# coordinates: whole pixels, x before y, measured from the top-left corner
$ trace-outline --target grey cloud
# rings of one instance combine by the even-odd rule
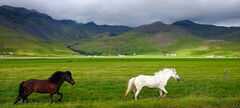
[[[6,5],[22,7],[38,10],[39,12],[46,13],[54,18],[59,19],[70,19],[75,20],[78,22],[85,23],[90,21],[94,21],[98,24],[122,25],[133,26],[139,26],[139,25],[151,23],[155,21],[161,21],[165,23],[171,23],[178,20],[189,19],[197,22],[210,24],[230,26],[240,26],[240,23],[238,23],[240,20],[240,0],[0,0],[0,5]],[[236,23],[233,22],[236,21]]]

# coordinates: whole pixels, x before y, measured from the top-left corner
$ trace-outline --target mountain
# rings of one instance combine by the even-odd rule
[[[208,39],[218,39],[222,40],[233,41],[240,42],[240,27],[226,27],[210,25],[200,24],[195,23],[189,20],[181,20],[183,21],[178,21],[173,23],[172,25],[174,25],[182,27],[186,29],[193,34],[199,37],[205,38]]]
[[[162,48],[168,46],[181,40],[193,40],[193,41],[197,40],[197,37],[191,34],[191,33],[184,29],[180,27],[172,25],[167,25],[161,22],[155,22],[147,25],[143,25],[132,30],[114,37],[109,36],[103,34],[89,39],[85,39],[81,40],[77,43],[74,44],[70,47],[72,48],[79,51],[80,52],[89,52],[85,54],[97,54],[108,55],[127,54],[132,55],[133,53],[144,54],[151,53],[155,53],[159,54],[162,53],[166,53],[170,51],[175,49],[175,47],[169,49],[167,48]]]
[[[131,30],[132,28],[125,26],[119,26],[103,25],[98,25],[93,22],[88,22],[88,23],[80,25],[80,26],[83,30],[86,33],[90,36],[92,36],[96,35],[100,33],[108,32],[110,36],[116,36],[123,33]]]
[[[25,33],[34,37],[44,40],[64,40],[64,41],[68,40],[84,38],[86,36],[84,32],[82,30],[74,28],[74,27],[64,24],[57,20],[53,19],[49,16],[45,14],[40,13],[34,10],[28,10],[24,8],[19,8],[7,6],[6,5],[0,7],[0,25],[1,25],[17,32],[21,33]]]
[[[240,56],[240,42],[239,44],[240,31],[238,27],[223,27],[208,25],[198,24],[188,20],[178,21],[172,24],[165,24],[159,21],[133,28],[125,26],[103,25],[98,25],[92,21],[85,24],[66,19],[61,20],[57,20],[43,13],[41,13],[35,10],[30,10],[23,8],[4,5],[0,7],[0,55],[9,52],[13,52],[17,55],[45,56],[68,55],[74,55],[78,54],[87,55],[114,55],[123,54],[132,55],[135,53],[138,55],[159,55],[176,54],[181,57],[186,56],[194,56],[199,57],[212,55],[219,56],[232,56],[230,57]]]
[[[168,25],[158,21],[151,24],[144,25],[137,27],[130,31],[119,35],[114,37],[102,34],[88,39],[83,39],[76,43],[70,46],[71,48],[80,53],[88,55],[116,55],[120,54],[133,55],[134,53],[142,55],[160,55],[164,56],[168,54],[175,54],[180,57],[189,56],[197,57],[202,56],[207,56],[211,55],[220,56],[240,56],[240,43],[223,40],[217,40],[209,39],[197,36],[186,29],[180,26],[174,25]]]
[[[94,27],[89,24],[91,23],[83,24],[79,24],[74,21],[70,20],[56,20],[45,14],[39,12],[35,10],[29,10],[24,8],[18,7],[13,7],[5,5],[0,7],[0,39],[1,37],[0,44],[0,50],[8,48],[16,50],[16,54],[25,55],[37,55],[46,53],[47,54],[53,55],[57,54],[62,53],[62,55],[68,54],[78,54],[67,47],[71,42],[82,39],[88,38],[99,33],[104,33],[106,32],[114,36],[130,30],[130,27],[122,26],[118,26],[98,25],[94,24]]]

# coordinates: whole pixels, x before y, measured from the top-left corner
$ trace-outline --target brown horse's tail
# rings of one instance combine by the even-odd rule
[[[18,90],[19,93],[17,98],[15,102],[13,103],[15,104],[20,100],[22,100],[20,99],[24,97],[22,97],[24,93],[24,89],[23,86],[24,82],[21,82],[19,85],[19,92]]]
[[[23,86],[24,82],[21,82],[19,86],[19,91],[18,98],[22,97],[23,93],[24,95],[24,90]]]

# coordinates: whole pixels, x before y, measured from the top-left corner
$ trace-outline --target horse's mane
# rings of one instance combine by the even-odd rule
[[[50,80],[50,82],[57,84],[60,80],[62,76],[63,74],[64,76],[64,72],[58,71],[57,71],[53,74],[52,75],[48,80]]]
[[[172,70],[169,68],[165,68],[159,71],[160,72],[155,72],[154,75],[159,75],[169,72],[169,70]]]

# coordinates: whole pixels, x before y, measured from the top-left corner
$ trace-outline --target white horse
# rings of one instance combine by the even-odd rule
[[[128,83],[128,88],[125,94],[125,99],[133,87],[134,85],[135,87],[133,91],[135,94],[135,100],[137,100],[137,97],[139,93],[143,87],[154,88],[158,88],[159,90],[160,95],[159,98],[164,98],[168,92],[166,91],[165,87],[170,77],[172,77],[176,80],[179,81],[180,79],[176,71],[177,70],[173,68],[169,69],[171,68],[164,68],[164,69],[160,71],[155,73],[154,76],[138,75],[140,76],[135,77],[130,79]],[[166,92],[165,93],[162,97],[162,91]]]

